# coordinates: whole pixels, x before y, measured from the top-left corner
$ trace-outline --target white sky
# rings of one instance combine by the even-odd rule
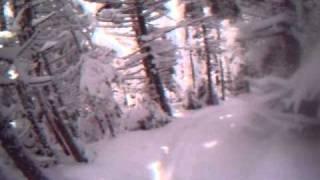
[[[128,47],[128,46],[122,43],[113,36],[111,35],[109,35],[105,32],[104,32],[103,28],[96,28],[94,33],[92,37],[93,42],[98,45],[105,46],[109,47],[109,48],[113,49],[117,52],[118,56],[124,56],[128,55],[131,51],[132,47]],[[88,14],[92,14],[95,13],[98,6],[98,4],[96,3],[89,2],[82,0],[77,0]],[[169,3],[167,3],[167,6],[170,10],[169,16],[172,17],[174,16],[174,12],[172,10],[174,5],[172,1],[169,1]],[[172,38],[174,37],[174,33],[173,33],[169,36]]]

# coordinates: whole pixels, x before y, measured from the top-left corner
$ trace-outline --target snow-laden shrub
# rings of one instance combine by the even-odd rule
[[[127,112],[123,117],[123,121],[125,129],[130,130],[145,130],[162,127],[170,122],[170,118],[162,111],[158,104],[152,101],[146,101],[129,110]]]
[[[81,135],[82,138],[87,141],[94,141],[100,139],[105,133],[113,137],[119,131],[120,125],[119,120],[121,113],[121,111],[118,105],[113,96],[112,83],[116,81],[118,77],[116,72],[112,65],[112,62],[115,57],[112,51],[108,49],[102,48],[97,48],[82,56],[83,62],[81,73],[80,87],[82,104],[81,113],[81,118],[79,126]]]
[[[188,110],[197,109],[201,108],[206,106],[210,100],[208,88],[208,84],[205,79],[200,79],[196,90],[187,89],[185,93],[186,93],[183,103],[183,107]],[[213,91],[214,105],[220,104],[219,103],[219,101],[218,96],[214,87],[213,86]]]
[[[197,109],[201,108],[202,106],[200,101],[197,97],[196,93],[192,90],[191,89],[187,89],[185,93],[185,97],[183,103],[183,107],[188,110]]]

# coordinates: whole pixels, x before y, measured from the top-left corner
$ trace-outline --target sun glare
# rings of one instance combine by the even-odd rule
[[[152,174],[152,180],[163,180],[163,178],[161,178],[162,171],[161,168],[161,163],[160,161],[156,161],[152,163],[147,167],[151,170]]]

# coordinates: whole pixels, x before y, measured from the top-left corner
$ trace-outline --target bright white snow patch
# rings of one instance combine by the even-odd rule
[[[12,79],[13,80],[18,78],[19,76],[19,75],[14,68],[12,68],[8,71],[9,79]]]
[[[0,31],[0,38],[9,39],[14,37],[15,35],[16,34],[9,31]]]
[[[165,154],[169,154],[169,150],[170,150],[168,146],[161,146],[161,148],[160,148],[163,152]]]
[[[216,140],[212,140],[214,141],[205,142],[203,145],[203,147],[208,149],[211,148],[212,148],[218,145],[220,143]]]
[[[234,116],[231,114],[227,114],[225,115],[219,116],[220,121],[221,120],[231,118]]]
[[[226,117],[228,118],[232,118],[234,116],[231,114],[227,114]]]
[[[15,128],[17,127],[17,123],[13,121],[9,123],[11,124],[10,125]]]

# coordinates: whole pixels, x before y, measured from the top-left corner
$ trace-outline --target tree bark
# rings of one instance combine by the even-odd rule
[[[0,139],[2,143],[2,145],[5,150],[12,159],[16,166],[20,169],[27,179],[32,180],[48,180],[50,179],[43,174],[43,173],[37,165],[32,160],[27,154],[12,131],[13,131],[9,126],[8,120],[2,118],[1,116],[0,123]]]
[[[6,24],[4,7],[5,2],[4,0],[0,0],[0,31],[6,30]]]
[[[1,92],[1,97],[3,101],[1,102],[0,107],[0,139],[2,146],[14,163],[21,171],[27,179],[32,180],[48,180],[48,177],[45,176],[41,170],[29,156],[24,150],[24,149],[15,134],[14,129],[12,129],[10,122],[11,121],[10,117],[14,112],[14,111],[10,113],[10,110],[13,105],[9,101],[8,103],[10,104],[4,104],[2,103],[7,103],[6,101],[6,97],[3,97],[3,95]]]
[[[143,14],[142,3],[140,0],[135,0],[135,17],[136,21],[134,21],[134,29],[137,37],[137,41],[142,53],[148,53],[149,55],[145,58],[143,59],[143,63],[148,80],[148,83],[150,90],[149,94],[152,99],[153,97],[155,101],[158,102],[163,111],[167,113],[167,114],[171,116],[172,114],[171,109],[168,103],[165,93],[164,87],[162,81],[160,77],[157,69],[155,65],[155,60],[152,54],[151,53],[152,50],[150,46],[144,46],[145,44],[141,37],[149,34],[146,26],[146,22],[145,17],[141,14]]]
[[[38,140],[45,149],[49,150],[50,153],[53,153],[53,151],[49,144],[49,143],[45,134],[42,130],[42,128],[39,124],[39,122],[36,115],[35,114],[34,109],[36,109],[31,96],[31,98],[30,99],[30,94],[27,94],[26,91],[26,87],[23,82],[19,81],[16,86],[16,90],[21,102],[23,109],[25,110],[26,116],[32,126],[32,128],[36,135]]]
[[[218,60],[220,72],[221,88],[221,99],[224,100],[225,100],[225,76],[224,72],[223,61],[221,59],[221,58]],[[217,40],[220,41],[221,39],[221,33],[219,27],[215,30],[217,30]]]
[[[44,107],[48,107],[48,106],[45,99],[46,99],[43,94],[41,90],[38,90],[37,96],[38,96],[37,98],[41,107],[42,107],[42,112],[45,117],[47,121],[48,126],[50,130],[53,134],[56,139],[57,142],[59,143],[63,150],[66,155],[70,155],[67,145],[65,144],[62,136],[54,122],[54,117],[51,111]]]
[[[88,159],[87,159],[82,151],[72,136],[71,132],[68,130],[57,108],[54,104],[55,103],[51,102],[51,110],[53,114],[55,117],[55,124],[60,132],[68,147],[75,160],[79,162],[88,162]]]
[[[210,105],[214,105],[218,104],[218,100],[215,93],[213,88],[212,71],[212,65],[210,55],[210,51],[207,36],[207,31],[205,25],[202,25],[201,27],[203,35],[203,40],[205,52],[206,67],[207,81],[208,81],[207,85],[208,91],[208,95],[207,104]]]
[[[188,82],[188,86],[193,87],[191,88],[196,89],[196,76],[193,55],[193,51],[191,42],[189,41],[191,37],[189,30],[189,29],[187,26],[185,29],[185,40],[186,40],[188,44],[191,49],[188,49],[189,53],[188,56],[189,54],[189,60],[188,67],[189,65],[187,72],[188,80],[192,82]]]
[[[52,113],[54,117],[54,121],[52,122],[57,128],[57,129],[69,151],[77,162],[88,162],[88,160],[76,142],[70,131],[66,126],[67,125],[63,122],[66,121],[63,119],[70,120],[70,118],[67,112],[63,111],[62,113],[58,110],[57,106],[61,107],[65,106],[62,99],[58,92],[57,86],[53,83],[42,90],[49,96],[52,94],[55,94],[56,99],[52,100],[48,100],[48,105],[51,107],[48,107]],[[44,61],[45,67],[48,74],[49,75],[53,75],[49,64],[48,61],[45,56],[42,56]]]

